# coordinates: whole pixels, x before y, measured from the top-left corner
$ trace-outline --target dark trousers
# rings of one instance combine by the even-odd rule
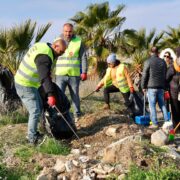
[[[179,102],[177,98],[171,98],[171,106],[172,116],[173,126],[175,127],[180,121],[180,100]]]
[[[109,104],[110,100],[110,93],[120,92],[120,90],[116,87],[113,85],[110,86],[105,88],[104,89],[104,99],[106,104]],[[126,106],[129,107],[131,106],[131,104],[129,100],[130,92],[124,93],[121,92],[122,95],[124,99],[125,103]]]

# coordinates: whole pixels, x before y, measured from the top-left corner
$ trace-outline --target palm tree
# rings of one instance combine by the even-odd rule
[[[46,25],[39,27],[36,33],[36,29],[37,23],[35,22],[31,22],[31,20],[28,20],[23,23],[19,25],[16,25],[9,29],[4,29],[0,30],[0,63],[7,67],[14,73],[15,73],[25,53],[26,53],[30,46],[33,40],[36,42],[40,41],[51,25],[50,22]]]
[[[131,68],[132,73],[131,74],[133,79],[138,75],[136,74],[141,74],[144,62],[148,57],[149,55],[149,51],[152,46],[160,46],[160,42],[162,39],[164,32],[162,32],[156,35],[156,31],[155,29],[151,30],[147,35],[145,27],[143,28],[138,31],[134,30],[126,30],[122,33],[120,38],[117,38],[117,42],[119,43],[119,50],[123,55],[127,57],[132,61]]]
[[[96,69],[101,66],[98,66],[98,63],[102,63],[109,53],[111,51],[117,51],[117,47],[116,49],[112,49],[112,44],[113,40],[116,36],[116,34],[120,31],[121,27],[124,22],[126,18],[124,17],[119,16],[119,15],[125,7],[125,5],[120,5],[113,11],[110,10],[109,3],[107,2],[103,2],[105,3],[97,4],[92,4],[88,6],[86,12],[79,12],[73,17],[71,19],[75,24],[75,30],[77,35],[80,35],[88,49],[90,53],[90,55],[92,55],[97,58],[96,59]]]
[[[168,31],[165,31],[166,36],[163,38],[163,40],[162,44],[163,48],[170,48],[174,49],[180,46],[180,24],[178,28],[173,28],[169,26],[168,27]]]

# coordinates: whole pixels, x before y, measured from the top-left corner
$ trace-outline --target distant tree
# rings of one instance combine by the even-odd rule
[[[50,22],[46,25],[39,27],[36,32],[36,28],[37,24],[36,22],[31,22],[31,20],[28,20],[23,23],[19,25],[14,26],[9,29],[0,29],[0,63],[7,67],[14,73],[15,73],[25,53],[26,53],[30,46],[34,38],[34,42],[40,41],[47,31],[51,25]]]
[[[117,48],[112,49],[112,43],[117,33],[119,33],[120,29],[126,18],[124,17],[119,16],[122,11],[125,7],[125,5],[118,5],[116,9],[112,12],[110,9],[108,1],[100,4],[92,4],[88,6],[86,11],[84,12],[79,12],[73,17],[71,19],[75,24],[75,30],[77,35],[80,35],[88,49],[90,54],[94,56],[97,62],[96,65],[97,68],[102,66],[98,66],[98,63],[102,64],[102,60],[103,62],[111,50],[112,52],[117,51]]]
[[[161,46],[164,48],[170,48],[175,49],[175,48],[180,46],[180,24],[179,27],[175,28],[173,28],[169,26],[168,27],[168,31],[164,31],[165,33],[165,37],[164,35],[163,41]]]

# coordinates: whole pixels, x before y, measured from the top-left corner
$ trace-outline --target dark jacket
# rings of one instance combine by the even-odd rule
[[[175,99],[179,98],[178,97],[178,92],[180,92],[180,83],[179,85],[180,79],[180,72],[177,72],[175,69],[173,64],[171,65],[170,66],[167,71],[166,78],[167,82],[169,85],[170,92],[172,97]]]
[[[142,77],[141,84],[142,89],[146,89],[150,88],[155,89],[164,89],[165,87],[166,77],[166,73],[167,69],[166,64],[164,60],[155,55],[152,55],[149,59],[145,61],[143,71]]]
[[[37,67],[37,69],[39,76],[41,85],[43,85],[45,93],[49,96],[54,95],[54,88],[51,77],[51,71],[52,61],[48,55],[42,54],[38,54],[40,55],[37,55],[35,59],[35,63]],[[55,59],[55,57],[54,52],[49,43],[47,43],[49,47],[50,49],[51,47],[53,54]]]

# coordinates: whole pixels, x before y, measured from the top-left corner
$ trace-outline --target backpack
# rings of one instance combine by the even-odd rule
[[[70,107],[70,103],[67,97],[60,89],[55,83],[53,83],[54,89],[55,90],[56,106],[58,108],[58,112],[55,108],[49,106],[47,103],[47,95],[44,90],[43,86],[40,86],[40,88],[38,90],[40,94],[43,104],[43,112],[42,125],[44,129],[47,133],[51,135],[57,139],[65,139],[70,138],[73,136],[73,132],[72,131],[69,127],[65,121],[66,120],[75,131],[76,131],[76,128],[73,120],[71,116],[69,111]]]

